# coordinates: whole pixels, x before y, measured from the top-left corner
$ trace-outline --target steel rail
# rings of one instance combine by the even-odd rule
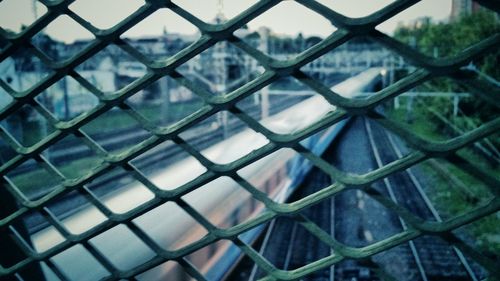
[[[12,116],[22,106],[32,107],[54,130],[29,148],[20,144],[8,129],[0,127],[0,138],[15,151],[15,156],[0,165],[2,191],[13,197],[19,207],[7,216],[0,218],[0,230],[7,230],[13,241],[25,257],[9,266],[0,265],[0,277],[8,276],[23,280],[23,268],[43,261],[62,281],[71,280],[50,259],[75,245],[80,245],[110,273],[104,280],[137,279],[135,276],[165,262],[174,260],[195,279],[205,280],[204,276],[184,257],[199,249],[223,239],[229,239],[247,253],[267,275],[264,279],[291,279],[312,273],[327,266],[333,271],[334,264],[346,258],[365,258],[429,232],[444,235],[465,224],[475,221],[500,209],[497,194],[489,203],[444,222],[430,204],[430,209],[437,222],[418,222],[394,236],[374,245],[357,250],[328,240],[332,255],[293,271],[274,270],[260,255],[247,248],[238,235],[254,227],[268,222],[282,215],[293,215],[323,200],[332,199],[341,191],[352,188],[361,188],[389,175],[407,169],[429,158],[452,155],[456,150],[496,133],[500,127],[500,119],[496,118],[480,127],[444,143],[433,143],[418,138],[411,132],[389,120],[375,116],[370,111],[377,106],[434,77],[450,77],[467,87],[470,93],[498,107],[499,103],[495,97],[499,90],[493,84],[471,79],[460,79],[465,64],[495,51],[500,41],[500,34],[496,34],[482,40],[451,58],[442,59],[429,57],[375,29],[377,25],[416,4],[418,0],[399,0],[365,17],[357,19],[346,17],[313,0],[296,0],[304,8],[316,12],[336,26],[338,30],[317,44],[288,60],[277,60],[261,52],[233,34],[236,30],[279,4],[279,0],[259,1],[224,24],[207,24],[172,1],[150,0],[114,26],[101,31],[68,7],[75,0],[41,1],[47,8],[47,12],[19,34],[11,34],[0,27],[0,39],[7,43],[0,53],[0,63],[11,56],[20,48],[29,48],[29,53],[54,71],[27,90],[17,92],[0,78],[0,86],[13,100],[0,110],[0,121]],[[302,67],[360,35],[367,36],[411,62],[416,67],[415,71],[369,98],[363,100],[345,99],[322,83],[302,72]],[[364,175],[351,175],[340,172],[303,146],[299,142],[353,115],[366,115],[378,118],[381,124],[415,147],[418,151]],[[275,134],[239,108],[236,103],[282,77],[293,77],[319,94],[332,104],[337,106],[337,111],[298,132],[286,135]],[[284,147],[290,147],[330,175],[337,182],[291,204],[276,204],[238,175],[238,170]],[[222,41],[228,42],[261,64],[266,70],[254,79],[230,92],[215,96],[178,72],[177,68],[207,49]],[[179,135],[222,110],[228,110],[251,129],[264,135],[270,140],[269,144],[227,165],[218,165],[205,158],[198,149]],[[182,196],[221,176],[230,176],[267,207],[267,211],[254,219],[224,230],[215,227],[201,214],[183,200]],[[202,35],[198,40],[166,60],[149,60],[119,36],[161,8],[169,9],[198,28]],[[205,103],[196,112],[166,127],[155,126],[127,104],[127,99],[163,77],[170,77],[200,98]],[[199,161],[208,171],[198,178],[172,191],[165,191],[158,188],[138,169],[128,162],[169,140]],[[168,201],[174,202],[208,231],[208,235],[177,251],[167,251],[160,248],[145,232],[134,225],[133,220]],[[149,70],[145,75],[122,89],[113,93],[104,93],[76,72],[76,68],[110,45],[115,45],[141,63]],[[122,215],[113,214],[85,185],[117,167],[123,169],[155,195],[153,200]],[[117,155],[109,152],[80,128],[113,108],[117,106],[135,120],[151,136]],[[96,37],[90,44],[65,61],[53,61],[29,41],[60,15],[66,15]],[[129,270],[120,270],[88,240],[120,224],[124,225],[154,252],[154,258]],[[67,75],[72,77],[99,100],[98,106],[82,115],[69,121],[60,121],[35,98]],[[47,206],[73,191],[83,196],[107,217],[107,221],[79,235],[72,235],[60,220]],[[100,163],[78,179],[67,179],[43,153],[67,136],[74,136],[99,157]],[[5,175],[30,160],[34,161],[62,183],[44,197],[32,201]],[[38,211],[61,234],[66,240],[42,253],[37,253],[14,227],[31,211]],[[497,12],[499,6],[486,0],[479,3]],[[431,203],[420,188],[416,186],[426,204]],[[396,202],[390,207],[403,217]],[[326,239],[317,228],[312,234]],[[462,261],[466,260],[456,246],[455,250]],[[496,179],[490,177],[485,179],[494,186]],[[488,270],[494,275],[497,270],[490,266]],[[411,181],[417,182],[414,175],[409,173]],[[314,222],[308,229],[314,229]]]

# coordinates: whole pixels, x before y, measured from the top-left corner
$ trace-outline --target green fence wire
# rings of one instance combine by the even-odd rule
[[[298,269],[289,271],[277,269],[237,236],[282,215],[292,215],[338,193],[351,188],[365,189],[378,180],[434,157],[444,158],[454,162],[461,157],[455,151],[500,131],[500,117],[496,118],[467,133],[444,142],[431,142],[423,139],[400,124],[375,112],[375,107],[435,77],[448,77],[465,86],[478,98],[486,100],[496,108],[500,108],[499,89],[469,74],[463,67],[500,47],[500,33],[486,38],[452,58],[431,58],[375,29],[376,26],[419,2],[415,0],[398,0],[364,18],[348,18],[313,0],[295,0],[301,5],[316,12],[330,21],[337,29],[331,35],[292,59],[282,61],[270,57],[236,37],[233,32],[281,2],[277,0],[260,1],[232,19],[222,24],[207,24],[183,8],[167,0],[146,0],[145,4],[118,24],[108,30],[99,30],[68,8],[73,0],[48,1],[40,0],[47,8],[47,12],[19,34],[12,34],[2,29],[0,35],[7,44],[0,52],[0,62],[22,47],[28,49],[53,71],[26,91],[17,92],[0,79],[0,85],[13,99],[0,113],[0,120],[6,119],[24,105],[32,106],[55,130],[29,148],[19,144],[11,133],[2,127],[0,137],[16,152],[15,156],[1,165],[2,187],[17,203],[13,210],[0,219],[0,230],[7,231],[26,257],[10,267],[0,267],[0,276],[12,276],[33,264],[43,261],[57,272],[50,258],[80,243],[111,273],[105,280],[133,279],[137,275],[170,260],[176,261],[195,279],[202,280],[206,279],[185,257],[199,249],[223,239],[232,241],[262,269],[268,274],[263,280],[289,280],[296,279],[349,258],[359,259],[371,256],[425,234],[437,234],[474,259],[493,276],[498,276],[500,270],[494,262],[463,242],[451,232],[456,229],[500,210],[499,180],[484,172],[466,159],[458,162],[461,167],[481,179],[490,188],[494,198],[466,213],[443,221],[422,221],[388,199],[374,197],[381,203],[402,217],[409,227],[400,233],[365,247],[355,248],[341,244],[309,220],[299,221],[305,228],[333,249],[333,254]],[[302,71],[301,67],[357,36],[366,36],[409,61],[417,69],[402,79],[366,99],[353,100],[342,97]],[[352,115],[364,115],[376,121],[411,145],[416,150],[390,164],[363,175],[355,175],[343,173],[303,147],[300,141]],[[308,128],[286,135],[275,134],[238,108],[236,103],[282,77],[293,77],[316,91],[338,108]],[[267,197],[235,172],[240,169],[284,147],[292,148],[335,179],[335,183],[293,203],[277,203]],[[177,71],[178,67],[220,41],[227,41],[258,61],[266,69],[261,75],[235,90],[223,95],[213,95]],[[223,165],[212,163],[179,135],[220,110],[228,110],[252,129],[266,136],[270,143],[231,163]],[[255,218],[227,229],[219,229],[183,200],[182,196],[221,176],[229,176],[265,205],[266,209]],[[167,8],[196,26],[201,31],[201,37],[183,50],[168,59],[151,61],[119,37],[125,32],[160,8]],[[171,125],[163,127],[155,126],[123,101],[166,75],[193,92],[204,101],[204,105],[191,115]],[[199,161],[207,170],[204,174],[174,190],[161,190],[131,164],[131,160],[167,140],[172,141]],[[209,232],[196,242],[175,251],[168,251],[160,247],[141,229],[131,221],[168,201],[175,202]],[[78,73],[74,69],[110,44],[114,44],[147,67],[147,74],[124,88],[112,93],[103,93]],[[84,186],[110,171],[119,166],[154,193],[154,199],[124,214],[114,214]],[[117,154],[109,154],[80,128],[108,111],[118,106],[152,135],[130,148]],[[93,34],[97,38],[71,58],[61,62],[55,62],[33,46],[30,39],[59,16],[67,15]],[[120,224],[124,224],[149,247],[155,252],[155,257],[137,267],[124,271],[118,269],[88,241],[92,238]],[[99,99],[98,105],[87,113],[66,122],[57,120],[35,97],[66,76],[70,76]],[[89,172],[76,179],[68,179],[41,153],[70,134],[81,140],[103,160]],[[79,235],[71,234],[46,206],[75,190],[84,196],[107,217],[106,221]],[[5,175],[29,160],[34,160],[63,183],[39,199],[29,201]],[[22,236],[13,227],[22,216],[33,210],[39,211],[66,238],[63,242],[41,253],[36,252],[24,242]],[[499,13],[499,2],[482,0],[480,4]]]

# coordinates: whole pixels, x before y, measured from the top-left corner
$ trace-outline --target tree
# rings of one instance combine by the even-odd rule
[[[500,22],[496,13],[483,10],[467,15],[462,15],[455,20],[448,23],[435,23],[429,18],[423,18],[418,23],[413,26],[399,26],[394,33],[395,38],[417,49],[421,52],[429,56],[452,57],[471,46],[490,36],[500,33]],[[479,71],[493,78],[500,82],[500,50],[497,49],[477,61],[472,62]],[[477,113],[482,121],[491,120],[491,117],[496,115],[496,109],[482,100],[473,98],[464,101],[459,105],[466,115]],[[418,90],[427,91],[434,91],[457,92],[466,91],[457,83],[449,79],[435,79],[425,84]],[[451,116],[451,112],[443,112],[445,116]],[[439,108],[442,112],[444,108]]]
[[[430,56],[451,57],[481,40],[500,32],[500,21],[495,13],[483,10],[467,15],[462,15],[457,20],[446,23],[435,23],[429,18],[423,18],[414,26],[399,26],[394,33],[395,38],[411,46],[415,47],[421,52]],[[500,68],[497,67],[500,59],[500,50],[490,54],[480,61],[474,62],[482,72],[500,80]]]

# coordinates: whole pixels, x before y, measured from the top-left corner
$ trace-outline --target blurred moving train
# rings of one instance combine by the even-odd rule
[[[229,177],[221,177],[183,196],[184,200],[217,227],[227,228],[247,220],[263,210],[264,205]],[[272,199],[278,202],[283,202],[301,182],[311,168],[311,164],[291,149],[281,149],[268,156],[239,170],[238,174]],[[167,202],[133,220],[134,224],[141,229],[161,247],[170,250],[181,248],[205,236],[208,232],[174,202]],[[92,245],[100,252],[119,270],[129,270],[149,260],[155,256],[154,252],[125,225],[118,225],[89,240]],[[295,132],[320,119],[335,108],[319,95],[315,95],[277,114],[260,121],[263,125],[274,132],[282,134]],[[86,248],[78,244],[51,258],[52,262],[71,280],[98,280],[111,274],[90,253]],[[238,248],[228,242],[221,241],[197,251],[186,257],[210,280],[220,280],[239,256]],[[229,163],[266,144],[269,140],[249,128],[239,133],[200,152],[207,158],[216,163]],[[206,170],[197,160],[192,157],[184,159],[153,175],[150,180],[162,189],[171,190],[194,179]],[[154,198],[154,194],[137,182],[100,197],[102,203],[115,213],[124,213]],[[333,91],[347,98],[359,97],[365,92],[374,90],[381,82],[381,68],[367,70],[332,87]],[[89,204],[64,218],[62,222],[71,233],[80,234],[105,221],[106,217],[93,205]],[[135,278],[142,281],[171,280],[191,280],[175,262],[169,261],[139,275]],[[317,134],[300,142],[316,154],[321,155],[345,124],[344,120]],[[36,251],[40,253],[64,241],[63,236],[52,226],[31,234],[31,241]],[[254,240],[265,226],[261,226],[239,236],[245,241],[250,242]],[[41,263],[46,280],[60,280],[46,264]]]

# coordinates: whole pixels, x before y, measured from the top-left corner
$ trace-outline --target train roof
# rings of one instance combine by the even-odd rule
[[[297,131],[319,120],[327,114],[336,109],[321,96],[317,95],[293,106],[277,114],[262,120],[261,123],[269,129],[279,134],[292,133]],[[208,159],[219,164],[227,164],[242,157],[252,151],[264,146],[268,141],[266,137],[250,129],[247,129],[200,152]],[[202,174],[206,170],[195,158],[191,157],[170,166],[168,169],[159,172],[152,177],[152,181],[157,184],[163,189],[173,189],[193,179],[198,175]],[[381,70],[380,68],[371,68],[332,87],[333,91],[347,98],[352,98],[360,94],[365,86],[378,76]]]
[[[336,108],[325,101],[321,103],[322,96],[317,96],[308,99],[262,121],[265,125],[283,130],[285,125],[289,126],[287,130],[292,131],[299,129],[306,125],[301,118],[307,119],[307,125],[317,120]],[[206,157],[217,163],[226,163],[262,146],[268,141],[264,136],[247,129],[201,152]],[[172,190],[193,179],[207,170],[195,158],[189,157],[149,177],[151,181],[163,189]],[[106,206],[114,212],[122,213],[130,210],[154,197],[153,193],[138,184],[132,184],[116,192],[104,195],[101,199]],[[222,197],[234,191],[232,180],[221,180],[208,183],[205,187],[215,185],[219,192],[194,192],[186,195],[186,201],[203,209],[212,207],[214,202],[219,202]],[[80,233],[104,221],[105,217],[94,207],[87,207],[64,219],[64,223],[73,233]],[[355,97],[367,83],[371,83],[374,78],[380,73],[380,69],[371,69],[336,85],[331,89],[335,92],[349,98]],[[38,251],[42,251],[60,242],[62,238],[52,226],[37,233],[33,237],[34,244]],[[264,168],[268,162],[280,157],[291,157],[286,149],[282,149],[238,171],[242,177],[253,175]],[[149,213],[137,220],[148,227],[148,234],[160,233],[165,234],[161,231],[162,227]],[[181,209],[171,209],[172,202],[161,205],[158,209],[170,208],[168,212],[172,219],[180,218]],[[189,222],[179,222],[180,224]]]

